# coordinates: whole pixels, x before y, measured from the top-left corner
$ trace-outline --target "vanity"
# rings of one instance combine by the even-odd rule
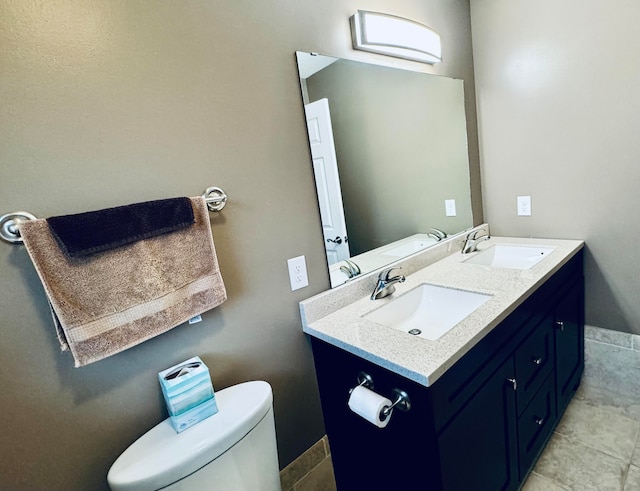
[[[477,245],[477,252],[461,254],[472,219],[464,89],[461,80],[297,51],[301,89],[331,286],[341,285],[300,303],[303,329],[311,338],[324,417],[339,491],[487,491],[520,489],[578,386],[583,369],[584,290],[582,241],[492,238]],[[410,410],[403,412],[396,406],[382,429],[351,410],[348,404],[366,389],[394,403],[400,390],[408,396]],[[397,291],[386,297],[371,301],[379,267],[401,266],[407,281],[393,285]],[[427,244],[429,226],[444,230],[449,237]],[[403,190],[389,199],[388,189]]]
[[[369,298],[375,282],[375,274],[301,302],[303,329],[311,338],[324,417],[339,491],[364,490],[495,491],[520,489],[579,385],[584,365],[584,310],[583,241],[573,240],[523,239],[495,237],[478,245],[478,252],[460,254],[460,240],[451,239],[398,263],[408,276],[392,295],[376,301]],[[483,296],[462,320],[454,319],[452,326],[439,333],[426,336],[410,324],[392,325],[393,316],[381,315],[383,309],[406,308],[396,301],[425,286]],[[393,400],[396,388],[407,393],[411,408],[405,412],[394,409],[385,428],[380,428],[354,413],[347,405],[351,390],[363,382],[378,394]],[[536,255],[530,264],[509,255],[527,250]],[[443,309],[444,299],[429,308]]]

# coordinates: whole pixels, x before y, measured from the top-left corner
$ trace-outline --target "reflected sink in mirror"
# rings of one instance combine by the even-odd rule
[[[349,278],[339,269],[330,269],[330,277],[331,285],[339,285],[345,283]]]
[[[540,262],[550,253],[555,249],[553,247],[543,246],[534,247],[530,246],[506,245],[497,244],[479,252],[472,257],[464,261],[465,263],[482,265],[497,268],[528,270]]]
[[[374,311],[362,317],[366,319],[381,325],[405,332],[430,340],[436,340],[446,333],[491,298],[491,295],[463,290],[449,288],[428,284],[422,284],[416,288],[398,297],[389,303]]]
[[[405,257],[420,251],[438,242],[437,240],[430,238],[424,239],[415,239],[409,240],[399,245],[384,251],[380,253],[385,256],[398,257]]]

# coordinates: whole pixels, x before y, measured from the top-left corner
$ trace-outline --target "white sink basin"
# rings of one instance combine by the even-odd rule
[[[472,264],[477,264],[497,268],[517,269],[524,270],[529,269],[538,263],[554,250],[554,247],[536,246],[502,245],[497,244],[489,248],[479,252],[474,256],[464,262]]]
[[[430,340],[436,340],[447,332],[491,298],[491,295],[443,287],[427,284],[423,284],[400,296],[391,302],[376,310],[363,316],[367,320]]]
[[[428,238],[426,239],[413,239],[403,243],[381,253],[382,255],[396,257],[404,257],[424,249],[438,242],[434,239]]]
[[[332,288],[343,284],[349,279],[346,274],[339,269],[330,269],[330,282]]]

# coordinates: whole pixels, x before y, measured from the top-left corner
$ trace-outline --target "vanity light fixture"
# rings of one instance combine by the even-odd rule
[[[441,44],[440,35],[427,26],[408,19],[387,14],[359,10],[350,19],[353,44],[354,49],[362,50],[430,64],[434,64],[442,61]]]

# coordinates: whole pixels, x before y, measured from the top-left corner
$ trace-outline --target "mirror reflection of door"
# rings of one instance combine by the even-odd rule
[[[324,98],[306,105],[305,110],[315,178],[323,230],[324,241],[328,264],[330,265],[350,257],[348,242],[337,163],[328,99]]]

